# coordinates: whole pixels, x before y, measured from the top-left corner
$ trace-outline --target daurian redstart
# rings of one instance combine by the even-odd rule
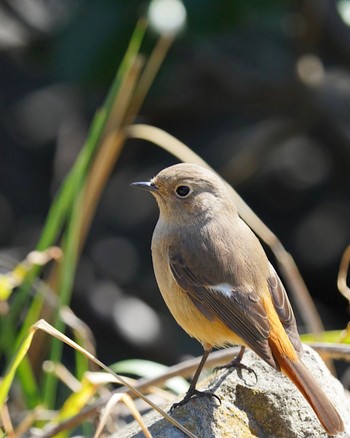
[[[158,203],[160,214],[152,239],[152,255],[155,274],[162,295],[173,316],[182,328],[203,345],[204,355],[185,397],[178,405],[186,403],[192,396],[199,393],[195,387],[202,368],[212,348],[235,344],[243,346],[238,359],[243,357],[244,348],[248,347],[274,368],[282,372],[295,384],[312,407],[328,435],[335,435],[344,430],[344,425],[337,411],[302,361],[302,347],[293,312],[282,282],[269,261],[257,237],[240,217],[224,181],[213,172],[193,164],[179,164],[165,169],[149,182],[139,182],[132,185],[151,191]]]

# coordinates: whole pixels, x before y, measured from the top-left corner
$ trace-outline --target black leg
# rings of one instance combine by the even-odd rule
[[[183,400],[179,402],[173,404],[169,412],[171,412],[176,408],[185,404],[194,396],[200,397],[203,396],[216,397],[221,404],[220,398],[215,394],[208,391],[202,391],[196,390],[196,385],[204,365],[212,349],[204,350],[203,355],[198,367],[192,380],[189,388]]]

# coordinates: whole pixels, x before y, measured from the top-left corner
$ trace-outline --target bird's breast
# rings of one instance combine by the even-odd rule
[[[180,287],[175,280],[171,272],[169,262],[169,242],[167,238],[162,237],[161,233],[157,233],[153,236],[152,243],[152,255],[154,270],[159,289],[168,308],[179,325],[191,336],[195,338],[204,345],[208,347],[230,345],[235,344],[244,345],[244,341],[240,338],[219,320],[215,318],[210,319],[202,314],[198,308],[194,305],[187,292]]]

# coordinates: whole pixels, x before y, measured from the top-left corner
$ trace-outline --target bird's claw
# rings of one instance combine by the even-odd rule
[[[224,365],[215,367],[214,370],[216,372],[220,370],[227,369],[235,368],[236,369],[240,371],[243,370],[249,371],[247,372],[254,374],[254,376],[257,382],[257,375],[253,368],[249,367],[241,362],[241,358],[236,357],[233,361],[232,361]]]
[[[173,404],[170,409],[170,413],[172,413],[174,409],[178,408],[177,407],[185,405],[191,398],[208,397],[213,397],[217,399],[220,405],[221,405],[221,399],[215,394],[209,391],[200,391],[196,389],[190,392],[189,392],[185,395],[184,399],[179,402]]]

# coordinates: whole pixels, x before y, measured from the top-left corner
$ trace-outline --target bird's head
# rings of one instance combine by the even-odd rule
[[[146,190],[152,193],[155,197],[159,206],[161,216],[172,222],[177,221],[181,219],[182,221],[202,216],[209,217],[220,213],[222,209],[228,210],[235,209],[233,203],[223,180],[217,175],[214,172],[194,164],[182,163],[164,169],[148,182],[140,182],[132,183],[132,185]]]

